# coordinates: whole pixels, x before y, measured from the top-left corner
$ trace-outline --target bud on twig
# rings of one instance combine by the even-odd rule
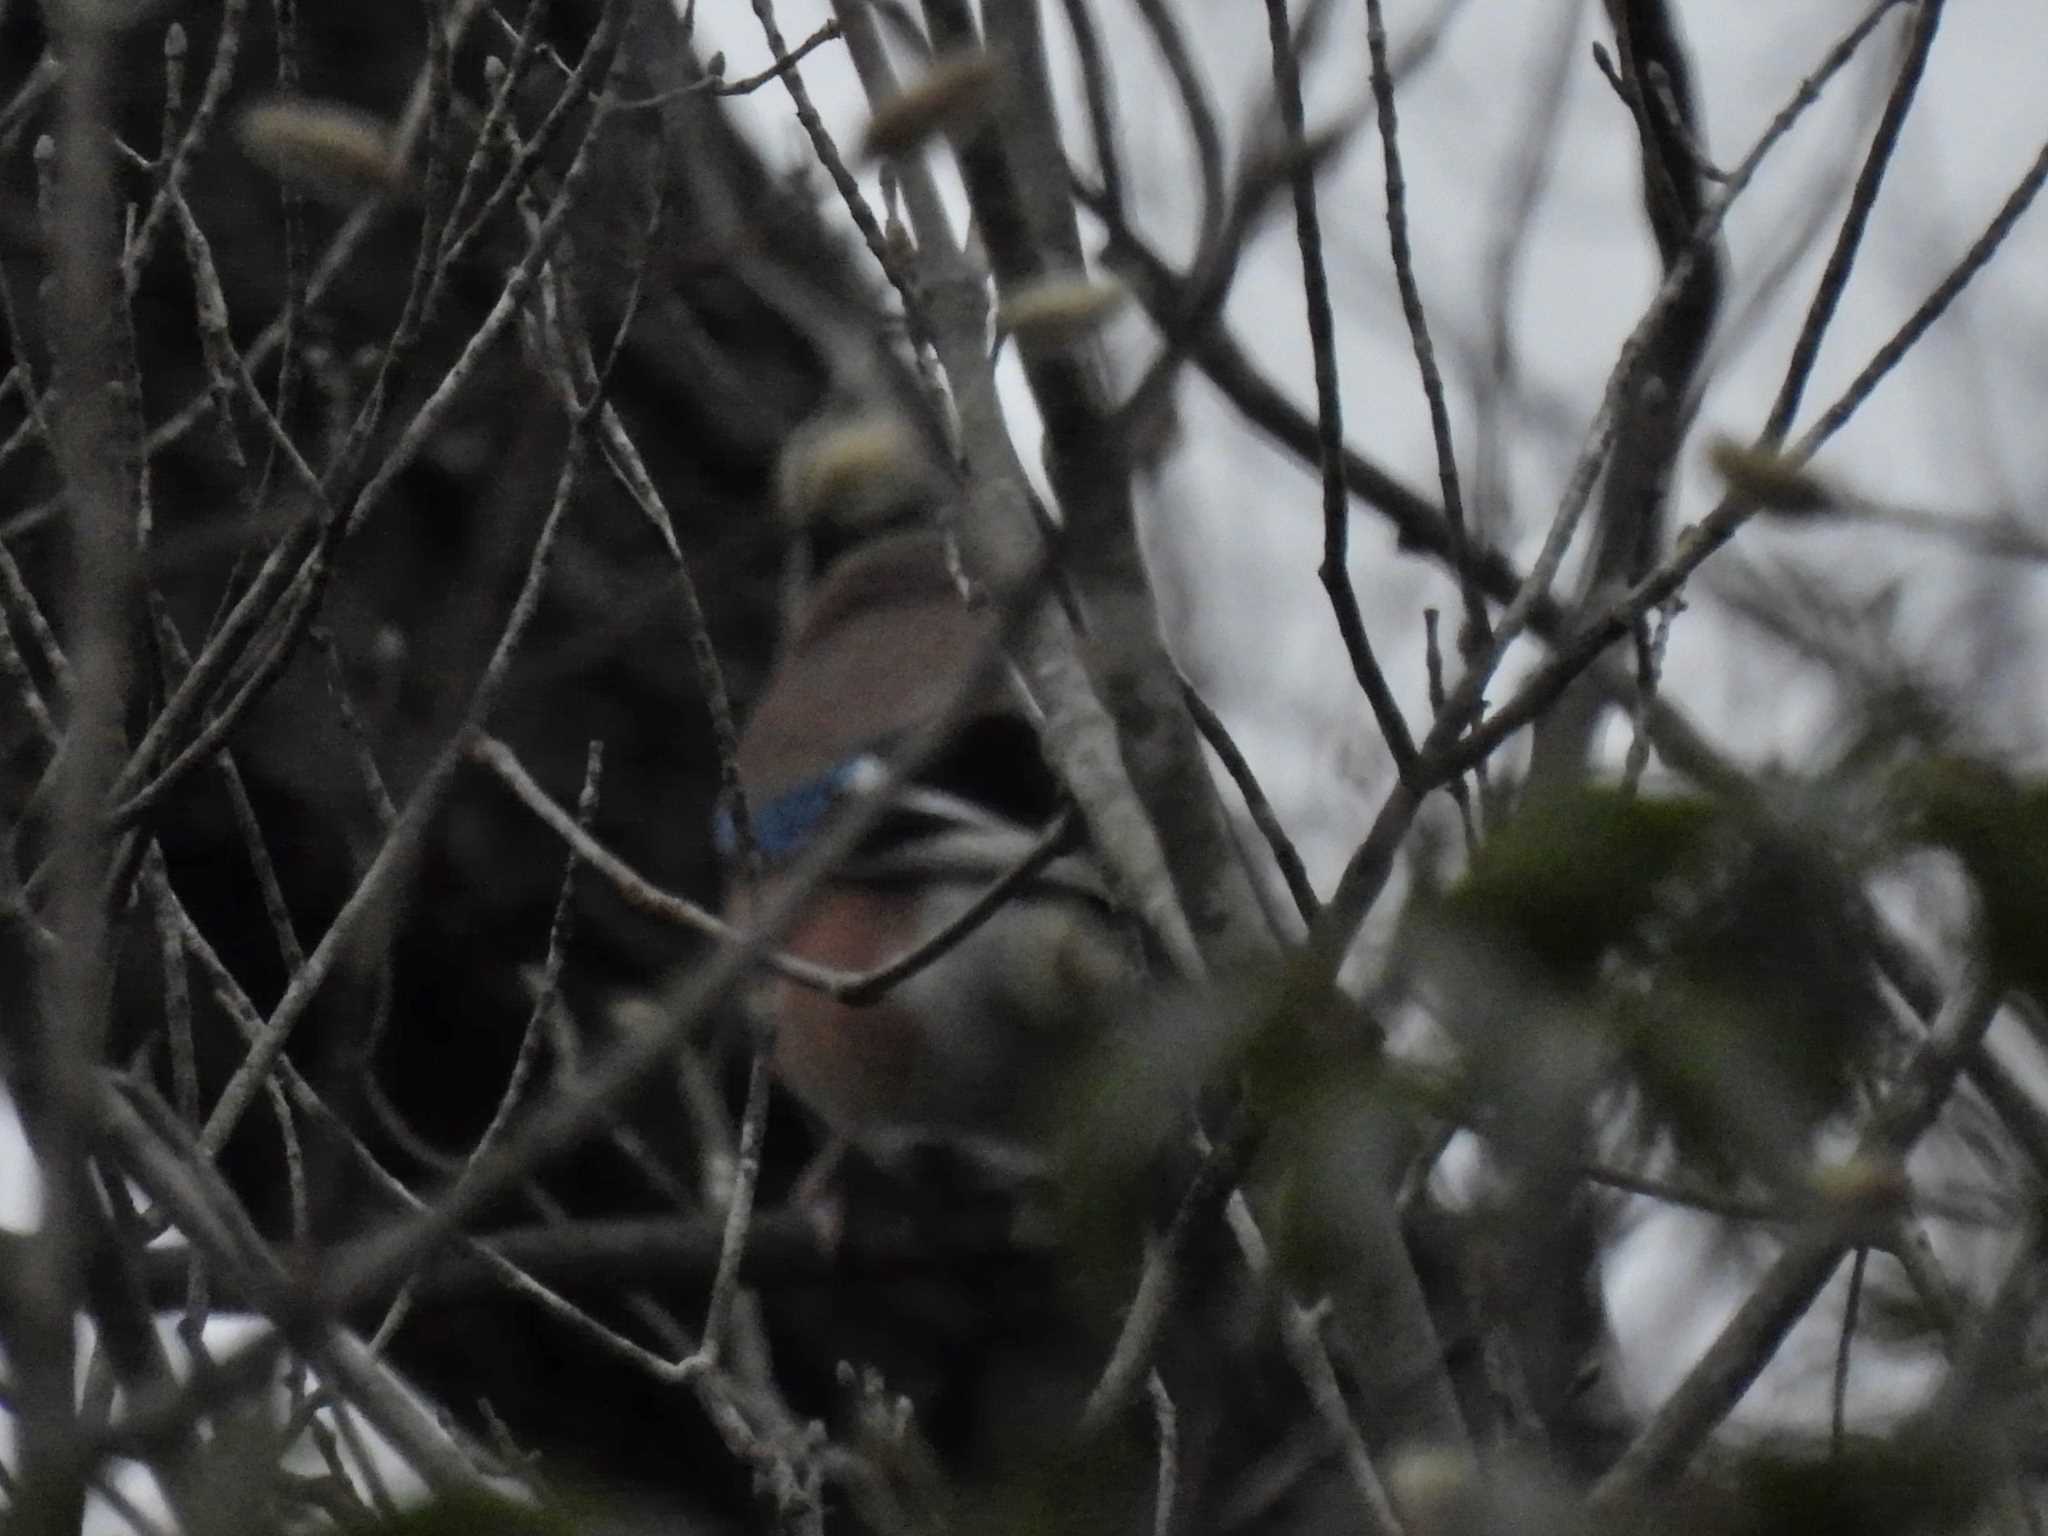
[[[246,155],[273,175],[300,190],[335,203],[353,204],[393,190],[399,180],[389,126],[371,115],[341,104],[302,98],[274,98],[246,108],[237,123],[237,137]]]
[[[1130,295],[1123,284],[1113,279],[1095,279],[1082,274],[1058,274],[1033,283],[1010,297],[998,308],[996,319],[998,334],[1014,334],[1022,341],[1054,344],[1078,340],[1097,331],[1126,303]]]
[[[778,500],[787,519],[798,528],[829,520],[852,528],[883,519],[917,494],[927,478],[927,463],[911,427],[896,415],[876,413],[819,425],[799,432],[785,450],[777,471]]]
[[[923,78],[880,104],[873,114],[863,144],[863,155],[869,159],[907,154],[940,133],[960,134],[984,121],[998,101],[1003,82],[995,54],[978,50],[955,54],[937,61]]]
[[[1731,492],[1775,513],[1798,515],[1826,510],[1836,499],[1821,480],[1794,459],[1768,448],[1751,447],[1723,436],[1710,445],[1707,453],[1712,467],[1721,475]]]

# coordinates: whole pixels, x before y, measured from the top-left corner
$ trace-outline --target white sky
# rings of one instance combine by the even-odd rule
[[[1149,515],[1151,543],[1183,658],[1234,725],[1320,876],[1333,875],[1369,818],[1385,763],[1315,580],[1322,530],[1312,475],[1262,440],[1198,379],[1184,388],[1184,447]],[[1621,339],[1638,318],[1658,276],[1640,210],[1634,129],[1588,51],[1607,26],[1597,7],[1578,5],[1557,157],[1522,260],[1511,315],[1525,403],[1508,425],[1516,545],[1525,558],[1539,540]],[[2048,57],[2032,0],[1969,0],[1951,7],[1853,279],[1810,386],[1801,424],[1812,419],[1968,243],[2032,159],[2048,126]],[[2048,355],[2048,218],[2033,214],[1958,306],[1816,462],[1861,492],[1957,514],[2029,506],[2048,462],[2036,358]],[[1574,19],[1570,0],[1469,0],[1399,102],[1413,245],[1451,402],[1469,500],[1473,496],[1472,383],[1483,344],[1490,255],[1558,28]],[[1713,433],[1754,434],[1782,370],[1904,36],[1901,9],[1779,150],[1727,222],[1730,294],[1701,425],[1682,469],[1680,517],[1699,516],[1717,489],[1697,450]],[[1322,184],[1348,439],[1425,491],[1436,485],[1425,411],[1386,256],[1381,148],[1368,130]],[[1710,157],[1732,165],[1863,2],[1686,6]],[[1729,747],[1755,759],[1802,756],[1825,693],[1704,601],[1674,629],[1667,684]],[[1800,560],[1841,593],[1868,596],[1911,573],[1898,595],[1899,630],[1912,651],[1934,647],[1983,571],[1924,537],[1862,530],[1744,534],[1742,551]],[[1140,223],[1157,244],[1183,257],[1191,241],[1196,179],[1174,98],[1129,7],[1096,7],[1118,78],[1122,139]],[[1380,523],[1363,511],[1354,520],[1352,569],[1377,649],[1414,714],[1423,708],[1421,607],[1455,607],[1449,588],[1419,562],[1395,557]],[[1228,314],[1239,338],[1304,407],[1314,403],[1291,219],[1274,217],[1249,256]],[[1270,86],[1263,5],[1194,0],[1180,7],[1234,145]],[[1362,5],[1335,6],[1327,47],[1309,75],[1312,124],[1367,103]],[[842,49],[825,47],[805,62],[804,76],[840,142],[856,143],[865,103]],[[767,62],[750,5],[699,5],[705,52],[721,47],[735,76]],[[784,94],[772,87],[734,104],[771,156],[793,166],[809,156]],[[777,18],[793,41],[825,19],[823,0],[783,0]],[[1393,48],[1438,9],[1388,0]],[[2032,655],[2041,638],[2032,625],[1999,643]],[[2039,576],[2018,576],[2027,612],[2039,611]],[[1068,97],[1069,136],[1084,157],[1077,102]],[[1951,646],[1946,665],[1974,667],[1978,659]],[[1765,278],[1789,258],[1789,281]]]

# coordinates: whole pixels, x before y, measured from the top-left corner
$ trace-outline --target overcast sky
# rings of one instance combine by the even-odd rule
[[[1659,275],[1641,209],[1634,125],[1590,53],[1610,33],[1600,6],[1568,0],[1466,0],[1398,96],[1416,270],[1445,373],[1463,473],[1474,483],[1474,407],[1505,210],[1530,175],[1531,129],[1557,80],[1558,140],[1517,265],[1509,312],[1520,382],[1502,434],[1510,495],[1492,514],[1525,564],[1540,541],[1617,352]],[[1149,547],[1183,662],[1229,719],[1321,883],[1341,868],[1374,813],[1389,771],[1316,579],[1322,531],[1316,481],[1197,380],[1183,387],[1183,446],[1147,510]],[[1918,675],[1973,694],[1984,733],[2036,755],[2048,699],[2041,569],[1988,564],[1933,538],[1873,527],[1782,532],[1753,525],[1709,566],[1673,630],[1664,685],[1730,750],[1755,763],[1812,764],[1834,719],[1832,685],[1751,628],[1715,595],[1755,575],[1810,583],[1806,612],[1843,611],[1829,627],[1874,662],[1889,643]],[[1794,434],[1813,420],[1973,241],[2048,139],[2048,54],[2037,0],[1959,0],[1951,6]],[[2048,215],[2036,210],[1956,307],[1814,462],[1838,484],[1863,495],[1959,518],[2007,512],[2048,533],[2040,489],[2048,473]],[[1715,434],[1753,438],[1773,398],[1897,62],[1910,10],[1900,7],[1768,162],[1726,223],[1729,287],[1699,422],[1680,468],[1678,519],[1697,518],[1719,491],[1701,448]],[[1348,440],[1425,491],[1437,484],[1427,416],[1387,257],[1382,149],[1368,129],[1321,184]],[[1709,159],[1732,166],[1869,0],[1696,0],[1675,7],[1688,28]],[[1715,1282],[1710,1233],[1683,1217],[1649,1218],[1608,1273],[1633,1398],[1652,1401],[1674,1384],[1744,1292],[1739,1264]],[[1131,200],[1145,233],[1182,260],[1192,244],[1197,181],[1175,100],[1132,7],[1105,0],[1094,7],[1115,69]],[[1456,610],[1455,594],[1361,511],[1354,522],[1352,569],[1373,639],[1414,720],[1424,718],[1423,606]],[[1227,313],[1238,337],[1304,408],[1314,396],[1292,221],[1281,207],[1251,252]],[[1271,88],[1264,6],[1251,0],[1182,0],[1182,15],[1236,149]],[[1821,1422],[1835,1331],[1825,1306],[1804,1327],[1745,1408]],[[1369,105],[1363,5],[1342,0],[1309,77],[1311,126]],[[835,136],[856,143],[866,104],[842,50],[824,47],[803,71]],[[725,49],[731,76],[768,62],[750,5],[700,3],[704,52]],[[1896,1411],[1926,1387],[1925,1361],[1863,1354],[1851,1386],[1858,1405]],[[809,157],[785,93],[770,88],[735,105],[770,158],[793,167]],[[1074,72],[1058,5],[1050,6],[1070,146],[1088,164]],[[1435,23],[1441,4],[1386,0],[1394,54]],[[793,42],[825,20],[823,0],[782,0],[776,16]],[[1036,462],[1036,437],[1021,387],[1012,387],[1024,460]],[[1117,339],[1139,360],[1150,335],[1134,321]],[[1982,1240],[1937,1232],[1955,1261]]]
[[[1399,96],[1416,268],[1445,370],[1467,485],[1474,472],[1472,385],[1482,373],[1487,295],[1509,188],[1528,176],[1525,147],[1548,80],[1563,79],[1559,142],[1528,240],[1521,243],[1510,314],[1521,396],[1503,434],[1511,465],[1510,536],[1525,557],[1539,541],[1622,339],[1639,317],[1658,276],[1641,212],[1636,141],[1627,112],[1594,65],[1589,45],[1608,31],[1599,7],[1566,0],[1467,0]],[[1150,517],[1153,549],[1185,659],[1245,730],[1271,792],[1292,814],[1320,873],[1334,871],[1365,824],[1384,763],[1315,579],[1321,534],[1315,481],[1196,381],[1182,392],[1189,431]],[[1810,422],[1967,245],[2030,163],[2048,131],[2048,52],[2032,0],[1968,0],[1952,5],[1801,419]],[[2039,371],[2048,364],[2048,219],[2033,216],[1955,310],[1816,461],[1855,489],[1957,515],[2033,505],[2048,457]],[[1901,8],[1774,156],[1726,225],[1731,286],[1700,426],[1684,462],[1679,517],[1698,516],[1716,489],[1698,448],[1714,432],[1753,436],[1776,387],[1895,62],[1907,12]],[[1387,259],[1380,146],[1368,129],[1322,185],[1348,440],[1426,490],[1436,485],[1427,418]],[[1732,165],[1866,2],[1718,3],[1678,6],[1690,29],[1710,159]],[[1753,756],[1803,756],[1817,696],[1705,602],[1673,630],[1669,685],[1731,746]],[[1096,6],[1116,72],[1133,204],[1154,242],[1183,257],[1191,244],[1196,180],[1175,103],[1132,8]],[[1937,541],[1890,533],[1768,535],[1759,529],[1742,552],[1809,565],[1837,590],[1863,597],[1908,574],[1901,605],[1902,636],[1928,647],[1981,563],[1952,558]],[[1281,208],[1251,252],[1228,313],[1238,336],[1302,406],[1314,402],[1292,224]],[[1452,597],[1359,513],[1352,562],[1375,642],[1414,709],[1422,708],[1421,607]],[[1248,0],[1187,0],[1180,8],[1236,147],[1270,87],[1263,6]],[[1312,125],[1367,105],[1363,5],[1338,4],[1309,80]],[[840,141],[856,143],[866,106],[843,51],[828,46],[806,60],[804,75]],[[750,6],[700,4],[705,50],[724,48],[732,75],[767,62]],[[809,155],[784,94],[771,88],[734,104],[772,158],[794,165]],[[1396,54],[1442,7],[1388,0],[1388,25]],[[784,0],[776,14],[792,41],[825,19],[823,0]],[[1087,156],[1070,94],[1069,140]],[[1035,463],[1035,432],[1024,426],[1024,459]]]

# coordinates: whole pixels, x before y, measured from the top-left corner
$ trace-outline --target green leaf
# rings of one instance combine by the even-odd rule
[[[1604,787],[1590,787],[1530,804],[1487,839],[1468,874],[1443,898],[1442,913],[1456,925],[1482,930],[1513,943],[1524,959],[1541,965],[1562,985],[1577,988],[1590,983],[1601,959],[1649,913],[1654,888],[1703,849],[1719,815],[1705,799],[1639,797]]]
[[[1907,780],[1908,803],[1918,814],[1918,831],[1929,841],[1952,851],[1964,865],[1980,896],[1985,930],[1985,957],[1997,978],[2048,1003],[2048,785],[2016,781],[1994,766],[1965,759],[1946,759],[1918,766]]]

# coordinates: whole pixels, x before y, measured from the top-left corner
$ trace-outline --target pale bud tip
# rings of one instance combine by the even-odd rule
[[[267,171],[298,190],[341,204],[357,203],[392,189],[398,179],[391,132],[383,121],[357,109],[328,101],[279,97],[253,104],[239,116],[236,135],[245,153]]]
[[[876,106],[862,145],[867,158],[903,155],[942,133],[961,133],[982,121],[996,101],[1002,80],[995,55],[976,49],[937,60],[923,78]]]

